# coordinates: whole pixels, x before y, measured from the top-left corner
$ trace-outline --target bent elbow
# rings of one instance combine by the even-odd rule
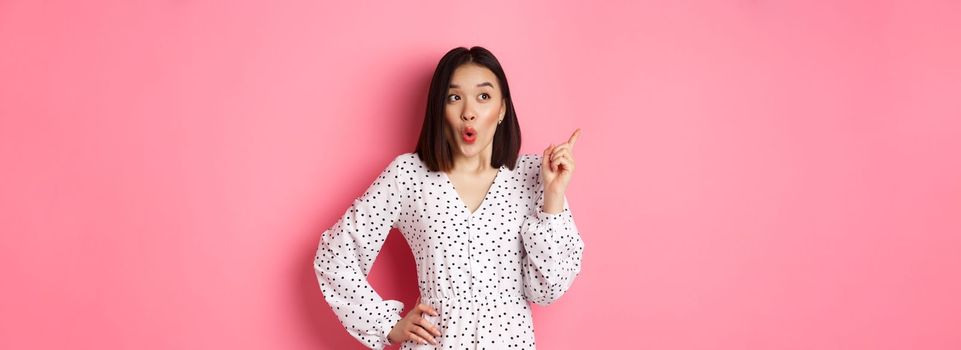
[[[528,300],[535,304],[542,306],[547,306],[552,304],[561,298],[565,294],[567,289],[566,286],[558,284],[553,284],[545,287],[545,290],[528,290],[527,296]]]
[[[579,270],[574,270],[571,275],[559,276],[552,279],[547,283],[539,284],[535,286],[529,285],[525,290],[525,295],[527,299],[537,305],[546,306],[552,304],[561,298],[571,287],[575,279],[579,274]]]

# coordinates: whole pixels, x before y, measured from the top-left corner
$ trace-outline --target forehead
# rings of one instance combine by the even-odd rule
[[[471,63],[467,63],[456,68],[451,77],[450,84],[457,85],[461,88],[472,89],[478,87],[475,85],[485,82],[490,82],[496,88],[498,85],[497,77],[491,70],[486,67]]]

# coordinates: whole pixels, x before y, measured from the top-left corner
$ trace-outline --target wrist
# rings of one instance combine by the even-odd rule
[[[386,345],[388,346],[392,345],[396,342],[395,341],[391,336],[392,336],[394,332],[393,331],[394,329],[400,321],[399,320],[392,325],[390,327],[387,331],[386,340]]]
[[[549,193],[545,193],[545,194],[541,211],[547,214],[555,214],[559,213],[563,211],[564,199],[564,194]]]
[[[552,215],[558,214],[562,212],[564,210],[560,209],[561,210],[549,208],[546,207],[541,209],[541,212],[545,214]]]

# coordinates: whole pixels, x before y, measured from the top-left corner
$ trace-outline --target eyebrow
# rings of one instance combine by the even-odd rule
[[[494,88],[493,87],[492,83],[488,82],[484,82],[476,85],[478,86],[476,87],[488,86],[492,88]],[[460,86],[456,84],[451,84],[450,83],[449,88],[459,88]]]

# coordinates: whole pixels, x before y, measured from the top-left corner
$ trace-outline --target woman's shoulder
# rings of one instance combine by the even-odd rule
[[[542,154],[536,153],[525,153],[519,155],[512,177],[517,185],[516,189],[520,190],[519,195],[532,200],[538,197],[538,191],[540,187],[540,175]]]
[[[397,154],[391,162],[390,166],[400,171],[401,170],[407,174],[413,174],[425,172],[426,167],[415,152],[411,152]]]
[[[539,173],[541,164],[542,155],[538,153],[524,153],[519,155],[517,163],[514,170],[523,173]]]
[[[420,160],[418,156],[415,152],[407,152],[405,153],[401,153],[396,156],[395,155],[394,161],[400,163],[405,163],[409,165],[412,162],[420,162]]]
[[[541,160],[542,154],[538,153],[521,153],[518,158],[519,162],[521,161],[530,162],[534,162],[539,164],[540,160]]]

